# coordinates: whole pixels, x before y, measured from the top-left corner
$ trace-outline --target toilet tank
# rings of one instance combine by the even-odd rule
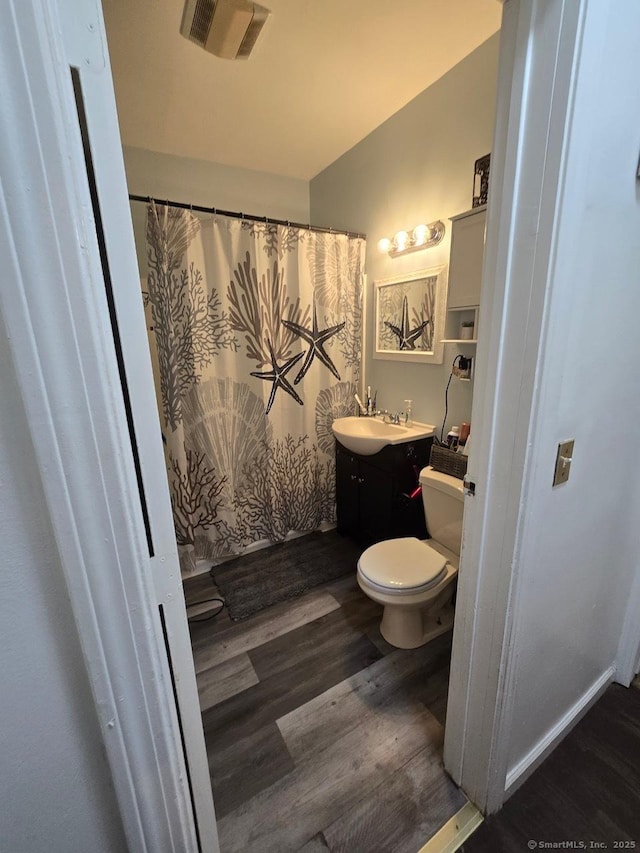
[[[425,516],[428,530],[431,537],[437,542],[457,555],[461,552],[462,526],[464,501],[463,490],[463,481],[450,475],[438,472],[429,466],[422,470],[420,474],[420,479]]]

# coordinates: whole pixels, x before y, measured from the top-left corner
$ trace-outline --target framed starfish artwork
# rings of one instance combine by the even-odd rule
[[[446,267],[439,266],[433,268],[421,270],[395,278],[374,281],[375,305],[375,319],[374,358],[442,364],[444,347],[442,343],[446,297]]]

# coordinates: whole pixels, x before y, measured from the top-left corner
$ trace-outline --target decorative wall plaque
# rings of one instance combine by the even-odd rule
[[[490,153],[475,161],[474,170],[474,178],[472,204],[473,208],[487,204],[488,195],[490,164],[491,155]]]

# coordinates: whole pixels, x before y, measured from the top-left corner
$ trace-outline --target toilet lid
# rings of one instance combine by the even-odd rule
[[[365,550],[359,560],[358,567],[363,576],[374,585],[385,590],[398,592],[411,591],[416,592],[425,590],[438,583],[446,572],[446,558],[431,548],[427,542],[423,542],[414,537],[408,537],[384,541],[376,544]]]

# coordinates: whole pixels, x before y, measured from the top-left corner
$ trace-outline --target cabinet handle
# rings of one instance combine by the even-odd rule
[[[360,484],[364,484],[365,480],[364,477],[358,477],[358,483]]]
[[[351,474],[350,477],[351,480],[354,481],[358,478],[357,477],[355,474]]]

